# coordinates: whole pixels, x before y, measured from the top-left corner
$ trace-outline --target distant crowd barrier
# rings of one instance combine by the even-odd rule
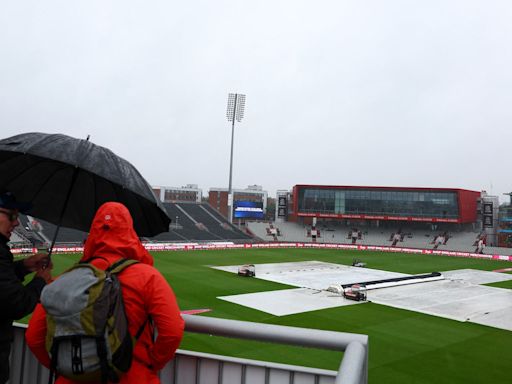
[[[286,242],[252,243],[237,244],[226,242],[218,243],[145,243],[144,245],[147,250],[154,251],[181,251],[204,250],[234,249],[267,248],[287,248],[306,249],[310,248],[325,249],[341,249],[363,251],[391,252],[436,255],[497,260],[512,261],[512,256],[495,254],[481,254],[459,251],[451,251],[428,249],[422,249],[384,246],[361,245],[320,243]],[[57,247],[53,248],[53,253],[83,253],[83,247]],[[30,253],[37,253],[37,248],[13,248],[11,252],[15,254]]]

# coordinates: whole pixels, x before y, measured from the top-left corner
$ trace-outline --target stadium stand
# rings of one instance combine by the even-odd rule
[[[233,226],[231,226],[220,216],[207,209],[205,204],[181,203],[177,203],[176,206],[191,217],[198,223],[202,224],[206,230],[217,236],[221,239],[228,239],[232,240],[239,239],[247,239],[250,237]]]
[[[82,245],[87,237],[87,233],[82,231],[77,230],[65,227],[60,227],[57,237],[56,243],[63,244],[78,245]],[[57,226],[51,223],[47,222],[43,220],[38,220],[41,228],[38,235],[44,238],[44,242],[50,244],[54,237]]]
[[[9,243],[11,247],[28,247],[32,246],[32,243],[27,239],[20,234],[19,235],[16,231],[12,232],[11,237]]]
[[[10,243],[23,243],[28,241],[25,239],[20,235],[15,232],[17,231],[13,231],[10,238]]]
[[[146,238],[150,241],[168,241],[172,242],[181,241],[223,241],[227,240],[236,241],[252,241],[252,237],[244,233],[234,226],[230,224],[219,214],[207,204],[185,203],[163,203],[172,221],[168,232],[160,234],[152,238]]]
[[[294,242],[298,241],[303,242],[312,242],[311,230],[298,225],[295,223],[287,222],[279,223],[279,227],[274,224],[276,223],[260,222],[248,222],[246,224],[251,232],[257,237],[263,241],[276,241],[285,242],[287,241]],[[322,232],[323,237],[328,235]],[[330,242],[328,238],[324,241]],[[319,234],[320,231],[316,230]]]
[[[182,208],[178,204],[170,203],[164,203],[164,206],[173,221],[171,224],[171,230],[181,235],[184,239],[189,240],[209,241],[222,239],[221,237],[211,233],[203,227],[200,226],[198,221],[196,220]]]
[[[312,239],[310,229],[305,228],[294,223],[285,222],[281,223],[277,227],[275,223],[261,222],[248,222],[247,225],[249,230],[259,239],[263,241],[296,242],[298,241],[303,242],[312,242]],[[332,241],[331,240],[331,234],[335,234],[333,230],[327,234],[323,233],[324,239],[321,240],[325,242],[341,242],[341,239],[332,237]]]
[[[188,241],[189,239],[178,233],[173,226],[173,224],[171,224],[171,225],[168,232],[164,232],[159,234],[158,235],[151,238],[145,238],[146,241],[163,242],[171,242]]]
[[[434,249],[434,238],[447,232],[447,240],[438,245],[437,250],[475,252],[475,242],[480,233],[466,229],[455,231],[447,231],[442,228],[434,230],[428,229],[409,228],[404,226],[403,228],[385,228],[365,227],[357,228],[361,233],[361,239],[357,238],[356,245],[392,246],[392,236],[400,230],[400,237],[395,246],[402,247],[424,249]],[[352,244],[351,232],[355,227],[338,223],[331,223],[327,226],[318,226],[321,230],[321,237],[317,238],[317,242],[330,243]],[[282,235],[278,241],[291,242],[311,242],[310,227],[306,227],[302,224],[291,222],[278,222]],[[260,240],[270,242],[275,240],[266,234],[266,230],[270,225],[265,222],[249,222],[248,227]],[[488,254],[512,255],[512,248],[500,248],[487,245],[484,252]]]
[[[213,241],[234,241],[253,242],[252,237],[230,224],[219,214],[206,204],[185,203],[181,204],[164,203],[164,206],[172,220],[168,231],[151,238],[145,238],[141,240],[156,242]],[[46,221],[37,219],[24,215],[20,215],[20,224],[16,229],[17,236],[16,243],[38,247],[50,244],[56,231],[57,226]],[[88,233],[65,227],[60,227],[56,243],[76,246],[82,245]]]
[[[351,223],[335,222],[323,222],[316,225],[317,239],[312,239],[310,226],[291,222],[246,222],[246,233],[229,223],[214,209],[207,204],[185,203],[163,203],[173,221],[168,231],[151,238],[146,238],[142,240],[153,242],[216,242],[220,241],[247,242],[261,241],[266,242],[308,242],[335,243],[363,245],[392,246],[394,234],[400,232],[400,236],[395,246],[400,247],[453,251],[474,252],[476,242],[480,233],[464,228],[458,231],[438,227],[433,230],[426,226],[422,228],[405,226],[401,228],[355,226]],[[15,236],[11,242],[15,247],[28,246],[41,247],[50,243],[55,232],[56,226],[45,221],[37,220],[25,215],[20,215],[20,225],[16,229]],[[57,241],[59,245],[82,245],[87,236],[87,233],[68,228],[61,227]],[[483,253],[494,254],[512,255],[512,248],[497,248],[488,243]],[[444,239],[436,245],[435,238],[441,234]],[[354,241],[353,232],[358,234]]]
[[[22,237],[28,241],[33,246],[38,247],[43,245],[46,241],[44,237],[39,234],[39,228],[35,229],[32,224],[33,219],[25,215],[21,214],[19,215],[20,225],[16,228],[16,232]]]
[[[201,207],[208,212],[214,217],[221,221],[221,226],[226,229],[230,231],[234,231],[236,235],[230,235],[234,240],[238,239],[247,240],[252,240],[253,238],[252,233],[247,233],[246,229],[242,230],[227,221],[218,211],[213,208],[208,204],[201,204]]]
[[[268,235],[266,230],[268,229],[268,224],[265,222],[248,222],[246,225],[256,238],[262,241],[269,241],[269,239],[265,239]],[[296,240],[289,240],[292,241],[298,241]]]

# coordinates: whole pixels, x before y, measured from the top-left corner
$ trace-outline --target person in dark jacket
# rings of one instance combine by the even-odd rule
[[[14,196],[8,192],[0,194],[0,384],[7,382],[9,378],[9,358],[13,336],[12,322],[29,314],[33,311],[38,301],[42,289],[51,279],[51,265],[47,265],[49,261],[46,254],[38,254],[19,261],[14,262],[8,243],[14,228],[19,225],[18,214],[28,208],[28,204],[17,202]],[[33,279],[27,285],[23,284],[24,276],[35,271]]]

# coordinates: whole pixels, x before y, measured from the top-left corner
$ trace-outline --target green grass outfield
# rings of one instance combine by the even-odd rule
[[[291,288],[286,285],[255,279],[238,277],[234,274],[212,269],[207,266],[271,263],[315,260],[350,265],[354,258],[363,259],[368,268],[413,274],[468,268],[490,270],[512,267],[511,262],[429,255],[310,249],[245,249],[241,250],[226,250],[154,252],[155,265],[167,279],[173,288],[182,310],[209,308],[213,311],[202,315],[230,319],[366,334],[370,339],[369,383],[437,383],[511,383],[512,332],[470,323],[465,323],[372,303],[334,308],[279,317],[217,299],[220,296]],[[187,333],[180,348],[253,359],[337,370],[342,356],[337,352],[307,349]],[[79,255],[53,255],[55,274],[59,273],[78,259]],[[512,282],[492,284],[492,286],[512,289]]]

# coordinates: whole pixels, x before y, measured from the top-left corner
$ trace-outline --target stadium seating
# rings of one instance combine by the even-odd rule
[[[160,242],[209,241],[241,241],[248,242],[252,241],[252,237],[230,224],[218,213],[206,204],[184,203],[177,204],[171,203],[163,203],[172,221],[168,231],[151,238],[145,238],[141,240]],[[46,221],[37,219],[38,224],[34,226],[34,219],[25,215],[20,215],[20,224],[17,228],[17,235],[16,242],[38,246],[52,242],[57,226]],[[88,233],[65,227],[60,227],[56,243],[63,245],[82,245]]]
[[[269,241],[270,239],[269,237],[267,240],[267,236],[271,236],[267,232],[268,227],[268,223],[264,222],[247,222],[247,224],[246,224],[249,229],[253,234],[257,238],[262,241]],[[298,241],[296,240],[290,240],[293,241]]]
[[[83,243],[87,237],[87,233],[82,231],[65,227],[60,227],[59,231],[57,236],[56,243],[63,244],[83,244]],[[38,232],[39,236],[44,238],[45,242],[50,243],[53,239],[57,226],[51,223],[47,222],[43,220],[38,220],[42,230]]]
[[[173,222],[171,223],[169,232],[160,234],[148,240],[155,241],[221,241],[228,240],[251,241],[251,237],[245,234],[230,224],[219,214],[206,204],[184,203],[164,203],[164,206]]]
[[[211,209],[209,211],[206,204],[179,203],[175,204],[184,212],[194,218],[195,221],[202,224],[206,230],[219,237],[219,239],[247,239],[250,237],[228,223],[227,223],[225,219]]]
[[[274,242],[313,242],[311,235],[311,226],[290,222],[271,223],[267,222],[246,222],[247,234],[230,223],[214,209],[207,204],[185,203],[163,203],[172,220],[169,231],[150,238],[143,238],[144,241],[159,242],[189,242],[214,241],[251,242],[255,241]],[[57,226],[42,220],[38,220],[39,225],[34,225],[34,219],[20,214],[20,223],[11,242],[17,246],[33,246],[38,247],[51,242]],[[402,227],[403,237],[396,245],[396,247],[427,249],[434,249],[434,238],[446,230],[438,228],[434,231],[427,228],[422,229]],[[318,224],[316,228],[320,236],[317,236],[316,242],[327,243],[337,243],[352,244],[352,239],[347,237],[354,227],[350,223],[329,222]],[[448,241],[438,245],[437,250],[475,252],[475,243],[478,233],[468,230],[448,231]],[[374,227],[357,226],[362,236],[356,240],[356,245],[370,245],[391,246],[390,236],[395,233],[400,229],[387,226],[378,228]],[[82,245],[88,233],[68,228],[61,227],[57,240],[57,244],[66,245]],[[484,252],[490,254],[512,255],[512,248],[500,248],[492,247],[489,243]]]
[[[33,246],[37,247],[42,245],[47,241],[38,233],[40,232],[32,230],[31,220],[28,216],[22,214],[21,213],[19,217],[20,225],[15,229],[18,234],[29,242]]]
[[[151,238],[145,238],[143,239],[149,241],[162,242],[173,242],[188,241],[190,240],[186,238],[173,229],[173,225],[172,223],[169,230],[170,231],[161,233]]]
[[[30,247],[32,246],[31,242],[20,234],[16,232],[16,229],[11,235],[9,242],[10,246],[15,247]]]
[[[222,238],[202,228],[196,224],[200,223],[196,220],[182,208],[178,204],[170,203],[164,203],[164,206],[172,220],[170,230],[180,235],[183,239],[190,240],[208,241],[221,240]]]
[[[404,236],[395,246],[400,247],[426,249],[434,249],[434,238],[445,231],[438,229],[434,231],[428,229],[408,228],[404,226],[402,230]],[[474,252],[476,247],[474,244],[478,233],[470,230],[461,230],[459,231],[448,231],[448,241],[444,244],[438,245],[437,250]],[[398,230],[398,228],[391,228],[361,227],[362,237],[356,241],[356,245],[366,245],[391,246],[390,236]],[[340,223],[329,223],[328,226],[317,226],[321,231],[322,237],[317,239],[317,242],[351,244],[352,240],[348,238],[348,234],[351,230],[352,226],[347,226]],[[279,241],[296,242],[312,242],[311,236],[308,233],[309,228],[301,224],[290,222],[277,223],[283,236],[279,237]],[[249,228],[261,241],[274,241],[271,236],[267,235],[266,228],[269,228],[269,224],[264,222],[252,222],[247,224]],[[512,248],[503,248],[493,247],[488,245],[483,252],[489,254],[493,254],[512,255]]]

